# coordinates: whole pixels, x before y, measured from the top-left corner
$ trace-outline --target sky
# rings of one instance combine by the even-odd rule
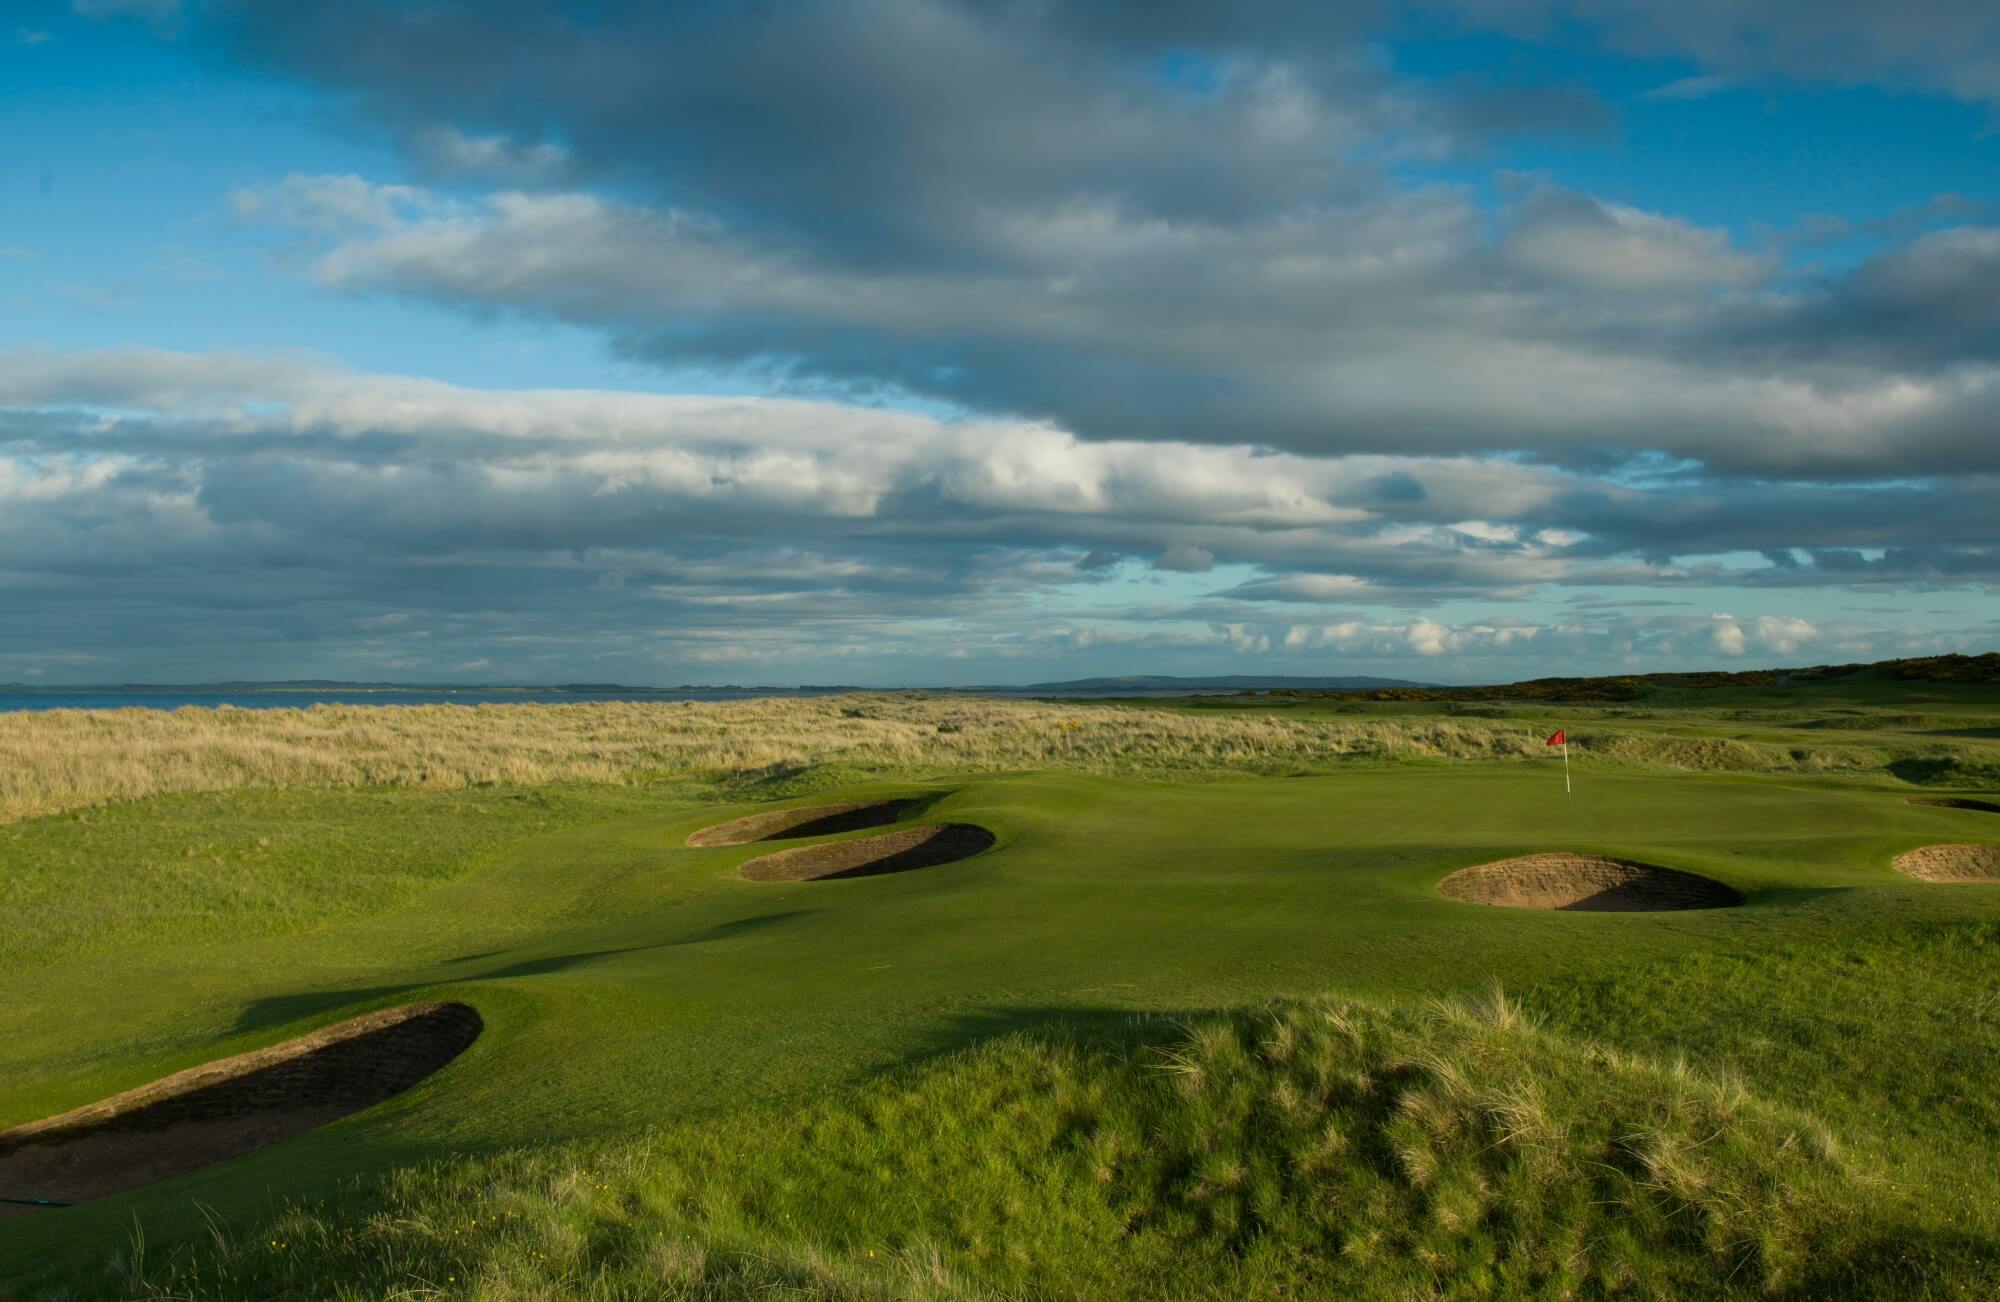
[[[440,682],[1006,684],[1110,674],[1364,674],[1437,682],[1838,662],[2000,648],[2000,9],[1970,0],[1443,0],[1420,6],[1341,0],[594,0],[352,0],[15,0],[0,19],[0,682],[65,683],[319,677]]]

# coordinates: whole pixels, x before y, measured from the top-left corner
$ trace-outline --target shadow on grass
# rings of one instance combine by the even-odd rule
[[[282,1025],[336,1009],[403,996],[411,992],[472,983],[557,974],[595,962],[631,954],[725,941],[748,935],[810,915],[814,909],[790,909],[725,921],[673,939],[638,945],[538,956],[447,976],[368,987],[339,988],[266,997],[249,1004],[231,1028],[231,1033],[243,1033]],[[448,965],[460,965],[500,956],[508,951],[491,951],[447,960]]]
[[[1830,901],[1853,893],[1860,887],[1843,885],[1839,886],[1802,886],[1764,889],[1745,894],[1744,905],[1751,908],[1791,907]]]
[[[855,1086],[910,1075],[944,1058],[1018,1033],[1085,1051],[1127,1052],[1176,1039],[1185,1020],[1222,1014],[1231,1010],[1218,1006],[1163,1012],[1095,1007],[1017,1005],[960,1011],[922,1029],[920,1041],[894,1060],[857,1072],[850,1080]]]
[[[1990,800],[1966,797],[1907,797],[1905,803],[1918,806],[1946,808],[1960,810],[1991,813],[2000,813],[2000,803]]]
[[[1921,1227],[1898,1227],[1820,1263],[1802,1282],[1778,1296],[1797,1299],[1842,1298],[1856,1299],[1985,1298],[2000,1296],[2000,1242],[1961,1232]]]
[[[1972,761],[1954,757],[1911,757],[1895,760],[1887,765],[1887,770],[1898,779],[1918,786],[1929,786],[1949,784],[1982,785],[1991,781],[2000,771],[2000,756],[1995,756],[1991,761],[1982,758]]]

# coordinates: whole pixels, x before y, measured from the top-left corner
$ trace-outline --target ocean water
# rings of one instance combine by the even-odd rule
[[[448,689],[361,690],[332,688],[322,690],[302,689],[231,691],[227,690],[175,689],[119,691],[0,691],[0,712],[70,709],[140,708],[170,710],[186,707],[302,708],[317,704],[382,705],[520,703],[576,703],[596,701],[719,701],[774,697],[814,697],[852,689],[776,688],[658,691],[637,690],[571,691]]]

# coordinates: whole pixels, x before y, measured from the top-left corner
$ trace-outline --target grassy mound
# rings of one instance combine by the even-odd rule
[[[356,1192],[352,1202],[300,1208],[251,1234],[225,1235],[164,1262],[124,1253],[115,1286],[121,1293],[293,1297],[374,1297],[411,1289],[487,1297],[741,1294],[776,1287],[820,1296],[1131,1295],[1708,1295],[1809,1289],[1868,1252],[1862,1182],[1819,1124],[1676,1066],[1619,1054],[1537,1029],[1497,995],[1485,1005],[1407,1012],[1336,1000],[1280,1004],[1261,1013],[1146,1025],[1140,1042],[1112,1049],[1056,1033],[1004,1037],[796,1114],[707,1123],[591,1151],[527,1152],[408,1170]]]

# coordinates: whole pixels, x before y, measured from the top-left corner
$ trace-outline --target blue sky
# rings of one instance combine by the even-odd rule
[[[1594,0],[1463,0],[1426,6],[813,0],[793,6],[359,2],[336,15],[252,0],[41,0],[0,27],[0,590],[0,683],[312,676],[517,681],[1003,683],[1114,673],[1365,673],[1442,680],[1864,659],[2000,646],[2000,134],[2000,16],[1939,0],[1886,10]]]

